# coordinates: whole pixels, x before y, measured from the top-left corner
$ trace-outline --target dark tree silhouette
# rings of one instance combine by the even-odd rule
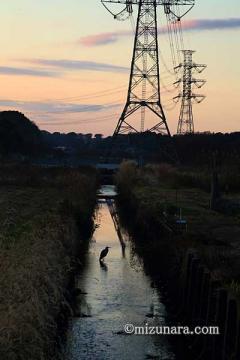
[[[0,113],[0,152],[2,156],[6,156],[14,154],[33,155],[37,155],[41,151],[42,143],[42,139],[41,132],[38,127],[21,113],[16,111],[4,111]]]

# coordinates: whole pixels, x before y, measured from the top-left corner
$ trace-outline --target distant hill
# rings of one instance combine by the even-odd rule
[[[0,154],[3,156],[9,156],[14,154],[31,155],[37,155],[41,149],[42,143],[42,137],[41,132],[37,126],[31,121],[21,113],[17,111],[4,111],[0,113]]]

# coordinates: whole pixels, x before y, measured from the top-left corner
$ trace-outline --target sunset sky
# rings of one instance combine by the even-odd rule
[[[1,19],[0,26],[1,31],[0,42],[1,51],[0,64],[0,104],[1,110],[20,110],[41,128],[49,131],[94,133],[112,134],[126,98],[133,41],[133,30],[130,21],[116,21],[103,7],[100,0],[20,0],[9,0],[1,3],[0,8]],[[185,18],[184,29],[185,48],[196,50],[194,57],[195,62],[207,64],[208,69],[199,76],[207,80],[207,84],[195,93],[206,94],[206,99],[202,104],[194,105],[195,131],[206,131],[223,132],[240,131],[240,65],[240,0],[196,0],[195,8]],[[161,69],[164,88],[162,95],[162,101],[166,109],[166,115],[172,133],[176,132],[179,110],[179,103],[172,111],[172,97],[177,95],[177,91],[171,93],[173,87],[174,77],[170,75],[162,62]],[[164,61],[171,70],[172,66],[168,38],[163,31],[159,36],[159,44]],[[158,10],[160,30],[165,24],[165,16],[160,5]],[[135,5],[135,19],[138,10]]]

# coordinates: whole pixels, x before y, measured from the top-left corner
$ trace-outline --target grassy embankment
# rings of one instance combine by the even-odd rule
[[[96,175],[94,171],[89,169],[76,170],[66,169],[43,169],[24,167],[5,167],[1,169],[0,182],[0,201],[1,205],[0,220],[0,358],[6,360],[45,360],[57,358],[58,352],[56,348],[58,327],[57,322],[61,309],[68,306],[66,296],[66,291],[76,260],[81,253],[92,230],[94,209],[96,198]]]
[[[164,251],[174,251],[175,255],[173,262],[173,277],[178,264],[182,263],[184,257],[189,250],[197,251],[204,263],[211,272],[213,277],[219,280],[240,297],[240,287],[239,283],[240,275],[239,247],[240,229],[240,217],[238,213],[230,216],[210,210],[210,193],[211,175],[207,173],[199,173],[191,171],[182,171],[167,165],[149,166],[139,170],[133,163],[125,162],[121,167],[116,179],[120,194],[120,199],[123,206],[127,204],[131,218],[144,239],[140,248],[145,257],[153,264],[154,257],[161,259],[161,265],[157,259],[158,267],[162,266],[169,269],[170,264],[167,256],[163,258],[159,255]],[[186,233],[179,235],[161,236],[162,229],[161,222],[163,212],[171,216],[178,213],[180,208],[184,219],[188,221],[188,229]],[[236,179],[240,176],[236,172],[234,177],[230,172],[225,172],[219,175],[222,188],[227,188],[228,192],[226,196],[231,198],[230,193],[238,190]],[[235,200],[239,197],[236,192],[233,196]]]

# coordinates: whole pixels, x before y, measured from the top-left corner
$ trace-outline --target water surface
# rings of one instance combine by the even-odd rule
[[[165,325],[166,310],[159,298],[159,293],[152,286],[151,279],[146,276],[139,260],[131,246],[128,236],[124,235],[125,249],[119,240],[107,203],[102,202],[99,206],[97,223],[99,224],[92,239],[86,265],[85,270],[78,279],[78,286],[84,294],[79,295],[78,304],[79,317],[73,319],[69,329],[66,360],[110,360],[121,359],[125,360],[160,359],[175,359],[166,338],[162,336],[152,336],[128,335],[124,334],[124,325],[129,323],[138,326],[147,324]],[[111,247],[108,255],[105,260],[104,264],[100,264],[98,259],[101,250],[107,246]],[[114,188],[105,187],[101,190],[109,195]]]

